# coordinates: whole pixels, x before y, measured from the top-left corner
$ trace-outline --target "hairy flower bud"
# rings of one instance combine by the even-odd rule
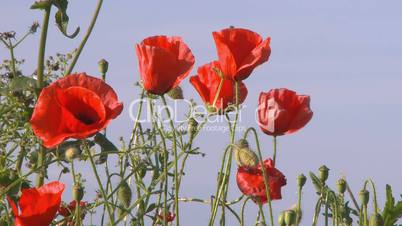
[[[340,194],[344,194],[346,190],[347,182],[342,178],[338,180],[336,184],[337,189]]]
[[[65,159],[70,162],[79,157],[81,153],[81,150],[80,150],[76,147],[73,146],[68,148],[65,151]]]
[[[304,174],[300,174],[297,178],[297,183],[298,187],[302,188],[305,184],[307,179],[305,175]]]
[[[288,226],[295,224],[296,216],[296,212],[293,210],[289,210],[285,211],[285,224]]]
[[[374,214],[370,217],[369,226],[384,226],[384,222],[382,217],[381,215],[377,213],[378,214]]]
[[[359,192],[359,197],[362,204],[363,205],[367,205],[369,201],[369,192],[366,190],[364,189]]]
[[[78,201],[76,202],[80,202],[82,199],[84,195],[84,189],[81,184],[78,183],[73,186],[72,192],[73,200]]]
[[[131,190],[129,186],[126,181],[122,180],[120,183],[120,186],[118,190],[118,197],[119,201],[125,208],[129,208],[131,202],[132,194]]]
[[[280,212],[280,213],[278,217],[278,225],[281,226],[286,226],[285,219],[285,212],[284,211]]]
[[[328,168],[324,165],[322,165],[319,169],[319,177],[321,182],[324,183],[325,183],[328,178],[329,172],[329,168]]]
[[[242,166],[253,167],[257,165],[259,161],[257,155],[250,149],[246,147],[242,147],[244,148],[236,148],[235,151],[235,157],[237,164],[239,167]]]
[[[173,99],[174,100],[184,99],[183,91],[181,87],[180,86],[176,86],[176,87],[172,89],[167,93],[169,97]]]

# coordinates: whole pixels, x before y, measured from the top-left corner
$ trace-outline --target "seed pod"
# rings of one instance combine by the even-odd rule
[[[369,201],[369,192],[366,190],[364,189],[359,192],[359,197],[362,205],[367,205]]]
[[[235,151],[235,158],[238,165],[240,167],[242,166],[253,167],[257,165],[259,161],[257,156],[253,151],[248,148],[236,148]]]
[[[297,183],[298,187],[302,188],[305,184],[307,179],[305,175],[304,174],[300,174],[297,178]]]
[[[118,190],[118,195],[119,201],[122,205],[123,207],[128,208],[129,208],[131,202],[132,194],[131,190],[129,186],[126,181],[122,180],[120,183],[120,186]]]
[[[294,210],[289,210],[285,211],[285,224],[288,226],[295,224],[296,216],[296,214]]]
[[[344,194],[346,190],[346,187],[347,185],[345,180],[341,178],[341,179],[338,180],[336,184],[337,189],[340,194]]]
[[[98,63],[98,67],[99,71],[101,74],[102,75],[106,74],[108,70],[108,65],[109,65],[108,61],[104,60],[106,59],[101,59]]]
[[[167,93],[169,97],[170,97],[174,100],[184,99],[183,92],[182,88],[180,86],[176,86],[176,87],[172,89]]]
[[[80,151],[77,147],[73,146],[68,148],[65,151],[65,159],[70,162],[77,158],[81,155],[81,149]]]
[[[281,226],[286,226],[285,219],[285,212],[284,211],[280,212],[280,213],[278,217],[278,225]]]
[[[72,193],[73,199],[79,203],[82,199],[84,195],[84,189],[81,184],[78,183],[73,186]]]
[[[372,214],[371,218],[370,216],[369,226],[384,226],[384,222],[382,217],[381,215],[377,213],[378,214]]]
[[[319,177],[321,182],[324,183],[325,183],[328,178],[329,172],[329,168],[328,168],[324,165],[322,165],[319,169]]]

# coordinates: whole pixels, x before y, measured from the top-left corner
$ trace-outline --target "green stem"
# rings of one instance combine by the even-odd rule
[[[222,77],[218,87],[214,100],[212,106],[215,108],[216,103],[219,97],[219,95],[223,86],[224,81],[224,77],[223,79]]]
[[[349,188],[349,183],[346,183],[346,189],[348,193],[351,198],[353,203],[354,203],[354,205],[358,212],[360,212],[360,209],[355,197],[354,196],[354,195],[350,187]]]
[[[303,187],[299,186],[298,191],[298,200],[296,214],[296,221],[295,225],[298,226],[300,222],[299,221],[301,210],[301,202],[302,192],[302,188]]]
[[[115,225],[113,213],[108,201],[107,197],[108,197],[104,189],[99,175],[96,168],[94,160],[90,151],[88,147],[85,147],[85,149],[89,158],[93,172],[94,172],[98,185],[104,199],[107,211],[110,219],[109,219],[111,224],[114,225]]]
[[[373,200],[374,210],[375,214],[378,214],[379,210],[378,208],[377,195],[375,186],[374,182],[370,179],[366,180],[364,185],[364,189],[366,189],[367,182],[368,183],[370,183],[372,188],[373,194]]]
[[[15,62],[14,49],[14,45],[13,47],[10,39],[9,42],[10,48],[9,48],[11,60],[11,65],[14,79],[16,76],[17,78],[16,67]]]
[[[328,226],[328,222],[329,224],[328,219],[329,218],[328,213],[329,208],[328,201],[328,195],[329,195],[327,191],[325,201],[325,226]]]
[[[242,206],[241,209],[241,226],[244,226],[244,211],[246,203],[251,199],[251,197],[247,197],[244,201]]]
[[[178,202],[179,194],[179,190],[178,171],[178,160],[177,149],[176,132],[173,121],[171,117],[171,113],[168,107],[165,97],[162,94],[162,99],[167,115],[169,119],[169,123],[172,131],[173,139],[173,144],[174,164],[174,170],[175,198],[174,196],[175,212],[176,216],[175,218],[176,222],[176,226],[179,226],[179,200]]]
[[[368,216],[367,209],[367,205],[363,205],[363,214],[364,220],[363,218],[364,224],[364,226],[368,226]]]
[[[266,226],[266,222],[265,217],[262,206],[262,204],[259,204],[259,209],[262,219],[263,222],[262,222],[264,226]]]
[[[38,94],[43,87],[44,83],[43,73],[44,71],[44,61],[46,44],[47,36],[51,7],[50,6],[45,9],[45,11],[42,26],[41,37],[40,39],[39,50],[37,68],[37,86]],[[46,152],[45,148],[41,145],[40,146],[38,156],[38,164],[41,168],[39,173],[37,176],[36,180],[36,184],[38,187],[42,185],[43,185],[46,172],[45,161],[46,156]]]
[[[67,71],[66,70],[66,75],[70,74],[74,68],[77,61],[88,39],[89,38],[94,27],[98,16],[103,2],[103,0],[98,0],[98,2],[94,13],[90,24],[84,37],[81,42],[73,59]]]

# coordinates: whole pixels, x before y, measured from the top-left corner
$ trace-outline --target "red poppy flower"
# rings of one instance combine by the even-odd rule
[[[59,209],[58,208],[59,215],[64,216],[62,217],[67,217],[73,214],[75,210],[77,205],[77,201],[73,200],[67,205],[61,205]],[[88,203],[83,201],[80,201],[80,205],[79,203],[81,209],[84,209]]]
[[[221,70],[221,68],[218,61],[214,61],[198,68],[198,73],[196,76],[192,76],[190,79],[191,84],[195,87],[202,99],[205,104],[212,106],[220,83],[222,79],[217,73],[214,69]],[[215,104],[215,108],[219,110],[224,110],[230,103],[235,104],[236,99],[235,92],[235,83],[233,80],[229,80],[225,79]],[[239,100],[241,104],[246,98],[248,92],[246,87],[243,82],[240,81],[240,87],[239,91],[240,93]]]
[[[237,175],[237,184],[240,190],[244,195],[251,196],[255,202],[266,203],[267,199],[265,186],[261,163],[254,167],[242,166],[238,168]],[[278,170],[274,166],[274,162],[270,159],[264,160],[264,165],[267,175],[269,182],[271,200],[276,200],[281,199],[281,187],[286,186],[286,179],[284,175]]]
[[[222,64],[223,73],[228,79],[239,80],[243,80],[247,78],[257,66],[267,61],[271,53],[270,44],[270,38],[263,40],[260,35],[250,30],[238,28],[229,28],[217,32],[213,32],[213,35],[215,42],[220,63]]]
[[[188,47],[182,40],[180,37],[155,36],[144,39],[140,44],[136,44],[136,51],[139,63],[140,76],[143,82],[144,89],[151,93],[161,95],[176,87],[190,72],[194,64],[195,60],[191,51]]]
[[[297,95],[294,91],[283,88],[279,89],[273,89],[266,93],[262,92],[259,97],[258,117],[259,125],[264,133],[275,136],[294,133],[303,127],[309,122],[313,115],[313,113],[310,108],[310,97],[306,95]]]
[[[100,79],[86,75],[85,73],[81,73],[67,76],[56,81],[42,90],[35,107],[30,123],[36,136],[42,140],[45,147],[50,148],[55,146],[70,138],[82,139],[88,137],[105,128],[111,120],[117,117],[121,112],[123,108],[123,104],[119,102],[116,94],[112,88]]]
[[[164,215],[162,210],[162,213],[158,214],[157,216],[160,220],[168,222],[173,222],[175,218],[176,215],[174,213],[168,212],[166,218]]]
[[[50,224],[54,218],[60,205],[61,201],[61,197],[64,190],[65,185],[57,181],[55,181],[37,188],[23,189],[21,197],[18,204],[20,211],[18,209],[17,205],[9,197],[8,200],[12,210],[15,217],[15,226],[46,226]]]

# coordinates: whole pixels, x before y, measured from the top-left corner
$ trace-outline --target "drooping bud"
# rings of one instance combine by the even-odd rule
[[[285,211],[285,224],[288,226],[295,224],[296,216],[296,212],[293,210],[289,210]]]
[[[188,133],[191,139],[195,137],[194,136],[197,131],[198,127],[198,123],[196,119],[192,118],[190,118],[188,122]]]
[[[305,184],[307,179],[305,175],[304,174],[300,174],[297,178],[297,184],[299,188],[302,188]]]
[[[253,151],[247,146],[243,144],[241,144],[235,148],[235,159],[239,167],[243,166],[252,167],[256,166],[259,163],[258,158],[254,151]]]
[[[101,59],[98,63],[98,67],[99,71],[102,76],[106,74],[108,70],[109,63],[105,59]]]
[[[278,225],[281,226],[286,226],[285,219],[285,212],[284,211],[280,212],[280,213],[278,217]]]
[[[173,99],[174,100],[179,100],[184,99],[183,91],[181,87],[180,86],[176,86],[176,87],[172,89],[167,93],[169,97]]]
[[[240,139],[237,143],[236,145],[240,148],[249,148],[249,144],[247,140],[245,139]]]
[[[347,182],[342,178],[338,180],[336,184],[337,189],[340,194],[344,194],[345,193],[347,184],[346,184]]]
[[[65,150],[65,159],[70,162],[77,158],[81,155],[81,150],[74,146],[70,147]]]
[[[367,205],[369,201],[369,192],[366,190],[364,189],[359,192],[359,197],[362,205]]]
[[[324,165],[322,165],[319,169],[319,177],[321,182],[324,183],[325,183],[328,178],[329,172],[329,168],[328,168]]]
[[[129,208],[131,202],[132,194],[131,190],[129,186],[126,181],[122,180],[120,183],[120,186],[118,190],[118,195],[119,201],[125,208]]]
[[[72,191],[73,200],[77,201],[79,203],[82,199],[84,195],[84,189],[80,183],[78,183],[74,185]]]
[[[381,215],[377,213],[378,214],[374,214],[370,217],[369,226],[384,226],[384,222],[382,217]]]

